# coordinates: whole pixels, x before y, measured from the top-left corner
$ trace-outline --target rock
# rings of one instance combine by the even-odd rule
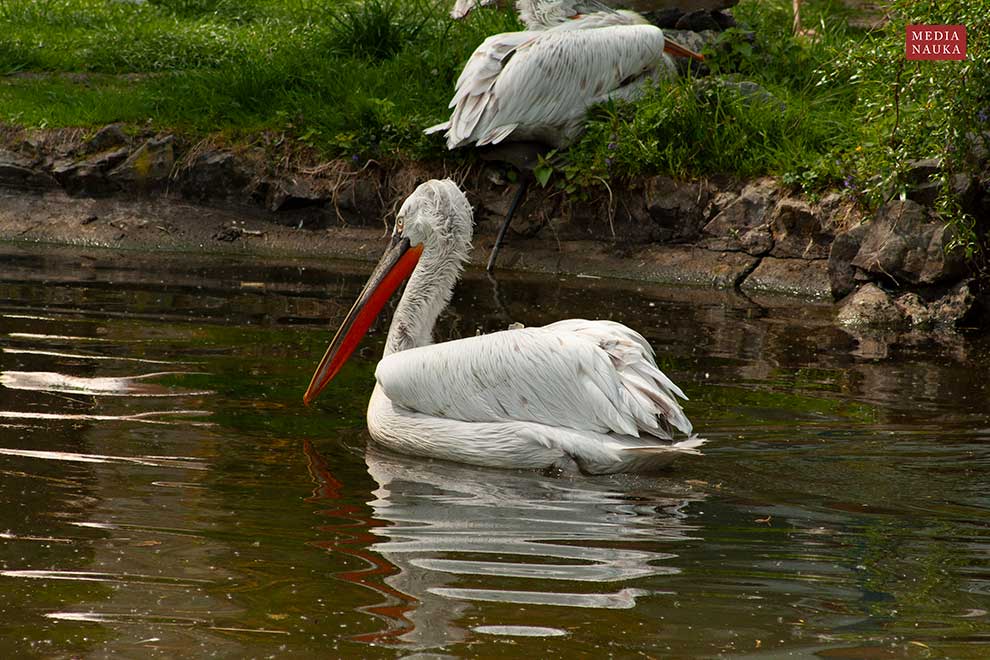
[[[965,271],[965,262],[957,250],[947,254],[945,248],[950,238],[944,225],[928,221],[924,208],[910,200],[896,200],[888,203],[878,211],[876,218],[868,225],[867,232],[855,257],[851,261],[852,265],[875,277],[891,280],[896,284],[935,284],[960,277]]]
[[[657,239],[662,242],[693,240],[700,236],[705,222],[703,211],[709,203],[710,194],[705,186],[695,182],[679,182],[668,176],[655,176],[646,181],[644,195],[650,218],[660,229]]]
[[[710,237],[702,240],[702,245],[709,249],[724,251],[743,251],[755,256],[759,256],[768,253],[772,247],[773,243],[769,225],[769,210],[777,195],[775,182],[771,179],[761,179],[748,184],[736,199],[704,226],[703,234]]]
[[[990,131],[983,131],[979,132],[968,132],[966,135],[968,146],[967,152],[970,158],[978,164],[981,165],[990,160]]]
[[[324,206],[329,200],[329,195],[319,192],[311,181],[304,179],[278,179],[268,182],[267,194],[265,203],[268,209],[274,212],[287,211],[304,208]]]
[[[980,193],[978,181],[974,176],[963,173],[957,173],[952,175],[949,183],[951,194],[957,198],[965,211],[972,213],[978,204]],[[935,180],[912,187],[907,193],[907,198],[924,206],[934,207],[937,199],[942,189],[942,182]]]
[[[695,32],[700,32],[708,30],[717,31],[721,29],[718,23],[712,15],[710,11],[702,10],[698,10],[684,14],[675,24],[674,28],[680,30],[689,30]]]
[[[224,242],[234,242],[244,235],[243,229],[234,225],[223,225],[212,236],[213,240]]]
[[[691,246],[669,245],[650,245],[630,256],[631,263],[636,264],[636,272],[651,281],[723,288],[736,286],[756,266],[757,258],[740,253],[720,253]]]
[[[119,124],[110,124],[102,128],[87,141],[83,147],[83,153],[96,153],[127,146],[129,142],[127,135]]]
[[[53,164],[52,173],[68,194],[92,197],[104,197],[119,191],[121,187],[118,183],[110,179],[107,174],[109,170],[126,159],[128,152],[126,148],[122,148],[99,153],[86,159],[76,161],[70,160],[57,161]]]
[[[171,175],[175,160],[174,137],[170,135],[161,138],[152,138],[147,141],[127,158],[124,162],[109,173],[109,178],[127,190],[136,189],[146,192],[165,188]]]
[[[664,30],[665,37],[669,38],[681,45],[696,52],[700,52],[708,45],[714,43],[717,38],[717,34],[713,31],[699,32],[677,29]],[[681,60],[686,58],[676,57],[675,61]]]
[[[822,231],[821,221],[810,204],[800,199],[792,198],[784,198],[777,203],[770,215],[770,224],[773,240],[772,256],[787,258],[818,259],[827,259],[829,255],[830,237]]]
[[[243,162],[231,151],[207,151],[196,156],[190,164],[178,176],[179,191],[186,197],[201,201],[212,199],[236,199],[246,190],[251,178],[250,172]]]
[[[669,8],[666,9],[651,11],[643,13],[644,17],[652,24],[666,31],[674,28],[680,18],[685,15],[684,11],[678,8]]]
[[[976,298],[971,289],[971,280],[966,280],[953,287],[946,295],[929,306],[933,321],[936,325],[954,329],[968,316],[973,309]]]
[[[894,303],[889,295],[874,284],[868,283],[844,299],[837,313],[837,321],[842,325],[855,327],[866,326],[893,326],[902,325],[905,320],[904,314]]]
[[[606,0],[605,4],[618,8],[626,8],[642,13],[654,12],[676,8],[686,13],[700,10],[709,11],[725,9],[737,5],[739,0]]]
[[[725,30],[737,27],[737,22],[732,14],[727,11],[715,10],[711,12],[713,18],[719,26],[719,30]]]
[[[41,190],[58,186],[57,182],[48,174],[34,167],[31,160],[13,152],[0,149],[0,188],[5,187],[21,189]]]
[[[339,184],[333,196],[334,206],[340,220],[347,224],[363,226],[382,226],[383,206],[378,193],[379,189],[372,180],[360,177],[352,177]]]
[[[725,190],[717,190],[711,197],[710,202],[705,211],[706,218],[710,220],[726,209],[738,199],[740,195],[736,192]]]
[[[824,259],[809,260],[803,259],[777,258],[768,256],[763,258],[753,271],[741,283],[740,288],[745,291],[771,292],[802,296],[827,297],[830,293],[829,277],[827,263]]]
[[[905,172],[905,178],[908,183],[918,185],[929,181],[941,171],[942,167],[940,158],[927,158],[910,161]]]
[[[928,306],[923,302],[918,294],[913,292],[909,292],[897,297],[894,301],[895,305],[909,321],[912,326],[930,326],[932,322],[932,313]]]

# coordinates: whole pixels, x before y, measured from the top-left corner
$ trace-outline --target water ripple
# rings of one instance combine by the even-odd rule
[[[2,352],[10,354],[21,354],[89,360],[102,360],[136,362],[150,364],[161,364],[165,365],[180,364],[193,364],[189,362],[166,360],[154,360],[150,359],[118,356],[112,356],[62,352],[33,349],[20,349],[4,347]]]
[[[159,384],[140,382],[147,379],[167,376],[190,375],[201,375],[201,372],[157,372],[132,376],[116,377],[77,377],[54,372],[39,372],[5,371],[0,373],[0,384],[10,389],[75,394],[109,396],[150,397],[168,397],[201,396],[213,394],[212,390],[185,390],[167,387]]]
[[[153,584],[177,586],[212,585],[213,581],[200,579],[136,574],[119,574],[102,572],[80,571],[33,570],[1,570],[0,576],[30,579],[48,579],[78,581]]]
[[[204,470],[208,469],[205,465],[187,457],[162,457],[140,456],[134,457],[54,451],[17,449],[11,448],[0,448],[0,455],[18,456],[48,460],[88,463],[122,463],[156,467],[175,467],[193,470]]]
[[[75,414],[63,413],[49,413],[14,411],[0,411],[0,418],[13,419],[84,421],[124,421],[158,425],[180,425],[206,427],[214,424],[207,422],[196,422],[188,420],[171,421],[158,418],[172,416],[209,416],[211,412],[199,410],[176,410],[174,411],[155,411],[122,415]]]

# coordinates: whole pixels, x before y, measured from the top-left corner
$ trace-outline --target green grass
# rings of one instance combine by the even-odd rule
[[[332,0],[218,0],[154,1],[141,5],[105,0],[7,0],[0,8],[0,73],[9,74],[0,80],[0,120],[32,127],[93,126],[118,121],[196,133],[222,132],[237,136],[260,130],[284,131],[329,155],[351,153],[377,157],[403,151],[410,155],[440,154],[439,146],[421,135],[421,128],[442,120],[456,76],[473,49],[490,33],[520,28],[515,18],[509,13],[481,12],[463,24],[448,20],[445,6],[421,0],[368,0],[364,2]]]
[[[152,0],[143,4],[111,0],[7,0],[0,4],[0,75],[0,121],[30,127],[96,126],[115,121],[196,135],[218,134],[247,140],[257,131],[270,131],[313,148],[320,156],[433,158],[445,155],[441,138],[424,136],[421,129],[445,119],[454,81],[473,49],[488,35],[521,27],[510,11],[475,11],[466,22],[448,19],[450,0]],[[848,27],[849,10],[837,0],[804,0],[802,17],[815,36],[793,37],[789,0],[744,0],[734,11],[742,27],[724,33],[709,55],[715,78],[663,83],[634,105],[610,105],[593,110],[586,135],[574,146],[550,183],[576,191],[619,177],[642,174],[778,176],[811,192],[839,185],[871,207],[904,190],[903,172],[910,158],[941,156],[953,171],[966,167],[966,133],[987,129],[990,110],[990,0],[893,0],[889,26],[873,33]],[[904,62],[904,24],[909,23],[965,23],[969,29],[968,62]],[[772,95],[769,100],[747,97],[719,80],[754,81]],[[968,222],[947,194],[939,204],[946,217]]]

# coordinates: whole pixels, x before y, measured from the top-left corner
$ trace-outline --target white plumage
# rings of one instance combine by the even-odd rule
[[[581,133],[588,107],[610,100],[635,100],[648,80],[671,75],[675,65],[665,52],[702,59],[699,55],[665,39],[663,32],[635,12],[613,10],[593,0],[519,0],[516,5],[527,31],[492,35],[477,47],[456,82],[449,121],[427,128],[426,134],[444,131],[449,150],[472,143],[478,146],[495,145],[507,139],[539,141],[558,148],[568,145]],[[471,9],[469,5],[459,2],[452,14],[462,15]]]
[[[632,100],[638,96],[644,83],[656,74],[658,65],[664,61],[664,35],[659,28],[646,25],[619,25],[587,30],[528,31],[495,35],[485,40],[473,54],[458,79],[450,106],[454,110],[449,121],[427,129],[427,133],[446,131],[447,145],[450,149],[472,143],[478,145],[497,144],[511,136],[513,140],[534,140],[560,147],[572,142],[582,130],[587,110],[593,105],[613,99]]]
[[[692,426],[675,398],[685,395],[657,368],[651,347],[641,335],[621,324],[609,321],[564,320],[541,328],[520,328],[433,345],[431,335],[437,316],[446,305],[470,248],[473,215],[464,195],[451,180],[425,182],[406,200],[398,216],[393,239],[398,250],[423,250],[393,318],[368,411],[368,427],[374,441],[399,452],[480,465],[511,468],[577,467],[588,474],[652,470],[686,453],[696,453],[703,440],[693,437],[671,444],[674,429],[690,435]],[[343,325],[314,376],[305,400],[311,400],[332,377],[349,353],[340,356],[341,346],[356,346],[353,333],[363,332],[372,321],[362,313],[363,300],[383,300],[377,293],[380,281],[398,285],[381,264]],[[385,254],[382,263],[403,263],[392,251]]]

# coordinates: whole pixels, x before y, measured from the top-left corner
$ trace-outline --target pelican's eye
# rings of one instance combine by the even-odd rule
[[[397,216],[395,224],[395,233],[402,234],[404,230],[404,220],[402,216]]]

